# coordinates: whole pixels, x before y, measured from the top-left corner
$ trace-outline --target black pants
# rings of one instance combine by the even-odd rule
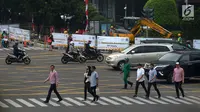
[[[184,92],[182,88],[182,81],[178,82],[175,82],[175,86],[176,92],[177,97],[179,98],[179,90],[178,90],[179,88],[181,92],[183,97],[184,97]]]
[[[148,90],[147,97],[149,97],[150,93],[151,86],[153,85],[155,90],[160,98],[161,95],[159,90],[158,90],[156,82],[151,82],[153,83],[148,83]]]
[[[62,99],[60,95],[57,90],[56,85],[57,84],[51,84],[50,89],[49,87],[48,95],[46,99],[47,103],[50,99],[52,91],[54,91],[54,92],[57,96],[60,101]]]
[[[85,83],[84,88],[84,98],[86,101],[87,97],[87,92],[90,92],[90,82],[86,82],[88,83]]]
[[[93,99],[94,101],[96,97],[97,99],[98,95],[96,95],[96,86],[92,87],[90,87],[89,93],[95,98]]]
[[[144,81],[140,82],[136,81],[135,91],[135,95],[137,95],[139,86],[141,84],[143,88],[145,90],[146,96],[147,94],[147,89],[146,89]]]

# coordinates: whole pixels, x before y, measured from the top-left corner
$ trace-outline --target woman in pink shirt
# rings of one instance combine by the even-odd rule
[[[179,62],[176,62],[176,68],[174,69],[173,76],[173,82],[175,83],[175,87],[177,96],[176,98],[180,98],[179,94],[179,90],[178,90],[179,88],[181,92],[183,97],[184,97],[184,92],[182,88],[182,84],[184,83],[184,72],[183,68],[180,67]]]
[[[50,71],[49,77],[43,82],[46,83],[48,81],[50,81],[51,86],[50,87],[48,92],[48,96],[47,97],[45,102],[44,100],[44,103],[48,103],[50,99],[52,91],[54,91],[54,92],[57,96],[59,100],[57,102],[63,101],[62,100],[62,99],[60,95],[57,90],[58,82],[59,82],[58,75],[59,74],[55,71],[55,67],[56,66],[52,65],[50,67],[51,70]]]

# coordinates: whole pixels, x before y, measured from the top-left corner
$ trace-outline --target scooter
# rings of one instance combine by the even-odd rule
[[[84,57],[79,50],[77,50],[77,54],[72,55],[68,53],[63,53],[63,58],[62,56],[61,61],[63,64],[67,64],[69,62],[74,62],[85,63],[86,61],[85,55]]]
[[[24,49],[20,49],[19,47],[20,52],[19,53],[21,57],[21,59],[20,59],[14,55],[10,53],[6,54],[8,55],[5,60],[5,63],[9,65],[15,62],[18,63],[23,63],[27,65],[29,65],[31,61],[31,60],[28,55],[28,53],[27,55]]]
[[[104,61],[104,57],[103,54],[101,54],[100,50],[94,49],[93,48],[94,51],[92,52],[95,52],[95,55],[90,55],[84,51],[83,52],[84,57],[85,56],[87,60],[98,60],[96,61],[100,62]]]

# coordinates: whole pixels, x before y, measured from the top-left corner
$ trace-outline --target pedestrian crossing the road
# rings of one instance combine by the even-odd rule
[[[45,50],[44,48],[38,47],[25,47],[22,49],[29,50]],[[13,50],[13,48],[0,48],[0,51],[9,51]],[[47,50],[49,49],[45,49]]]
[[[30,108],[43,107],[58,107],[65,106],[63,107],[78,106],[96,106],[100,105],[105,106],[113,105],[116,106],[125,105],[129,106],[134,105],[145,105],[149,104],[154,105],[200,105],[200,95],[199,97],[195,96],[188,96],[184,98],[178,99],[177,99],[172,96],[168,96],[162,97],[159,99],[155,96],[156,97],[151,97],[148,99],[146,99],[142,97],[138,97],[134,98],[126,96],[118,96],[116,97],[113,96],[109,97],[100,97],[99,101],[93,103],[91,102],[93,98],[92,97],[88,97],[88,100],[84,101],[85,100],[81,97],[76,97],[72,98],[68,97],[64,97],[62,101],[58,103],[55,101],[59,100],[56,98],[52,98],[50,102],[49,100],[49,103],[43,103],[44,100],[45,102],[45,98],[30,98],[24,99],[20,98],[14,99],[4,99],[0,100],[0,108],[22,108],[26,107]]]

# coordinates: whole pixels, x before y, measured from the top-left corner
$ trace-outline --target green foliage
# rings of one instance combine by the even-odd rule
[[[0,0],[0,10],[5,6],[7,8],[9,8],[13,11],[11,11],[13,15],[12,18],[13,21],[14,19],[13,17],[18,16],[15,14],[21,13],[22,13],[21,21],[25,22],[31,22],[32,15],[34,16],[34,20],[35,24],[40,25],[48,26],[53,25],[59,28],[62,27],[64,27],[64,24],[66,24],[60,17],[60,15],[67,14],[71,15],[70,16],[74,15],[74,18],[70,21],[72,29],[76,30],[81,27],[82,28],[84,28],[85,27],[83,23],[85,22],[85,5],[84,0],[4,0],[4,6],[2,0],[1,2]],[[102,16],[97,12],[97,10],[91,5],[93,4],[89,4],[89,20],[107,20]]]
[[[178,12],[176,7],[176,3],[175,0],[148,0],[144,7],[145,8],[150,8],[154,9],[154,21],[160,25],[163,26],[177,26],[179,25],[179,21]]]

